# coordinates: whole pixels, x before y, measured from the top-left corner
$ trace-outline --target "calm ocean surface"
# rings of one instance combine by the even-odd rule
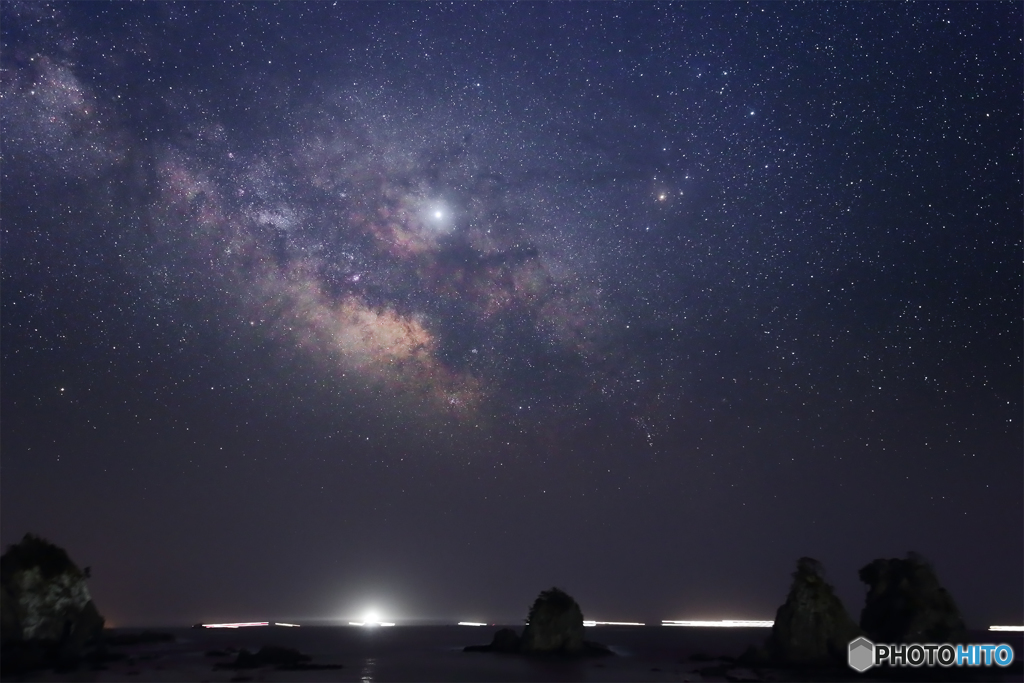
[[[692,677],[691,671],[709,664],[688,660],[695,653],[736,656],[752,643],[761,642],[771,630],[763,628],[709,628],[623,627],[605,626],[587,628],[587,639],[610,646],[618,656],[564,661],[486,653],[462,653],[464,645],[487,644],[500,626],[478,627],[438,626],[402,626],[379,628],[313,626],[297,628],[261,627],[237,629],[160,629],[174,633],[178,641],[171,647],[183,656],[204,657],[204,651],[243,647],[254,651],[265,644],[294,647],[311,656],[316,664],[342,664],[345,668],[311,677],[320,680],[361,681],[543,681],[684,680]],[[167,644],[158,648],[166,652]]]
[[[531,681],[675,681],[744,680],[753,671],[724,661],[693,661],[692,654],[736,657],[750,645],[762,643],[771,631],[766,628],[621,627],[607,626],[587,628],[587,639],[610,646],[617,656],[573,660],[536,658],[490,653],[463,653],[464,645],[487,644],[499,626],[479,627],[437,626],[356,627],[350,626],[308,626],[299,628],[263,627],[232,629],[160,629],[175,634],[176,642],[147,644],[131,647],[132,666],[121,663],[93,678],[46,678],[37,680],[64,680],[133,681],[148,680],[357,681],[362,683],[412,681],[492,682]],[[313,664],[341,664],[344,668],[336,670],[289,672],[268,669],[237,671],[213,668],[216,663],[230,662],[233,657],[209,657],[208,651],[245,647],[254,652],[264,645],[291,646],[312,657]],[[1012,644],[1017,661],[1024,655],[1022,634],[974,632],[972,641]],[[974,670],[970,680],[1021,680],[1020,672]],[[715,666],[718,670],[701,674],[696,670]],[[860,680],[852,669],[848,680]]]

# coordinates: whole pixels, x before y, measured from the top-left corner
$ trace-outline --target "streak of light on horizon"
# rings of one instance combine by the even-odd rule
[[[1001,631],[1020,632],[1024,632],[1024,625],[991,625],[988,630],[991,631]]]
[[[712,621],[690,620],[663,620],[661,625],[666,626],[712,627],[769,627],[773,626],[774,621],[748,620],[726,620]]]

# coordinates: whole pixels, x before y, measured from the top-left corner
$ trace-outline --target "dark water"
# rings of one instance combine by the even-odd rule
[[[215,662],[231,660],[206,657],[205,651],[245,647],[254,652],[264,645],[289,646],[311,656],[315,664],[343,664],[343,670],[292,673],[286,677],[261,673],[256,680],[372,681],[670,681],[739,680],[754,672],[726,661],[695,661],[693,655],[738,657],[749,645],[762,643],[771,630],[764,628],[591,627],[587,629],[587,639],[608,645],[618,656],[574,660],[531,658],[490,653],[463,653],[464,645],[487,644],[498,627],[406,626],[368,628],[343,626],[290,628],[268,627],[233,629],[163,629],[176,635],[176,643],[152,646],[161,651],[161,657],[174,656],[180,661],[188,659],[211,670]],[[983,633],[972,634],[974,642],[1010,643],[1018,662],[1024,655],[1024,639],[1020,633]],[[985,680],[1019,680],[1020,675],[1010,679],[991,669]],[[223,671],[203,680],[230,680],[230,672]],[[857,680],[859,675],[850,670],[848,680]],[[719,667],[718,672],[708,673],[708,667]]]
[[[489,653],[463,653],[463,646],[488,643],[498,627],[408,626],[366,628],[332,627],[213,629],[164,629],[178,637],[174,648],[183,654],[244,647],[254,651],[265,645],[293,647],[312,657],[315,664],[342,664],[345,668],[310,677],[319,680],[360,681],[529,681],[700,680],[692,671],[709,664],[688,659],[695,653],[737,656],[750,644],[764,640],[770,630],[762,628],[738,629],[643,627],[588,627],[587,639],[608,645],[618,656],[573,660],[530,658]]]

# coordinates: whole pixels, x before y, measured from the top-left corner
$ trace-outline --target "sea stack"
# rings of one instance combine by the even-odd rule
[[[531,607],[528,618],[528,623],[521,638],[520,649],[526,653],[557,653],[574,654],[584,651],[584,636],[583,615],[579,606],[573,598],[559,588],[552,588],[540,593]]]
[[[789,664],[821,664],[845,660],[848,644],[861,633],[832,588],[825,580],[823,564],[813,558],[803,557],[798,560],[791,587],[785,603],[779,607],[767,646],[768,654],[773,661]]]
[[[860,618],[860,626],[868,636],[878,642],[952,642],[964,634],[965,624],[951,595],[939,582],[934,570],[924,558],[915,553],[909,553],[906,559],[877,559],[859,570],[859,577],[868,587],[866,602]]]
[[[101,636],[104,621],[92,600],[86,584],[89,572],[80,569],[63,549],[35,535],[27,534],[22,541],[9,547],[0,559],[0,636],[6,668],[32,668],[76,658],[81,654],[85,644]]]
[[[540,593],[532,605],[528,617],[528,623],[520,637],[512,628],[503,628],[495,634],[490,645],[468,646],[463,649],[467,652],[490,652],[535,655],[577,655],[600,656],[612,654],[606,646],[584,640],[583,614],[576,600],[560,589],[552,588]]]

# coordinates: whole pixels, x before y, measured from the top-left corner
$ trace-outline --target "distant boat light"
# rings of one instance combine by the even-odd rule
[[[989,627],[989,631],[1001,631],[1020,632],[1024,632],[1024,625],[993,625]]]
[[[585,627],[589,627],[602,625],[625,626],[643,626],[646,624],[639,622],[626,622],[604,621],[596,621],[584,620],[583,624]]]
[[[275,626],[292,627],[299,627],[299,625],[297,624],[275,622],[274,624]]]
[[[487,624],[485,623],[473,622],[467,622],[463,621],[465,622],[458,622],[458,625],[463,626],[475,626],[479,627],[483,626],[487,626]]]
[[[236,628],[247,627],[268,626],[270,622],[239,622],[235,623],[211,624],[201,624],[205,628]]]
[[[666,626],[710,627],[773,627],[773,621],[749,620],[726,620],[712,621],[690,620],[663,620],[661,625]]]

